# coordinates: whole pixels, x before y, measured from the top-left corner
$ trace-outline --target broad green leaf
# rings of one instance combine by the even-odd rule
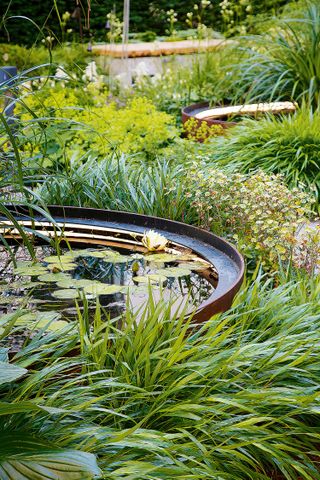
[[[87,286],[90,286],[96,283],[94,280],[84,279],[76,279],[69,277],[57,282],[57,285],[62,288],[75,288],[80,289]]]
[[[199,271],[206,270],[211,266],[206,263],[203,263],[199,261],[196,261],[192,262],[187,262],[179,264],[179,268],[183,268],[195,271]]]
[[[58,282],[66,279],[70,279],[71,278],[70,275],[60,272],[58,273],[47,273],[38,277],[41,282]]]
[[[16,365],[11,364],[1,361],[0,364],[0,385],[1,385],[8,382],[12,382],[23,376],[28,372],[26,369]]]
[[[166,262],[172,262],[177,261],[180,257],[181,256],[174,254],[162,253],[158,253],[154,254],[148,254],[144,256],[144,259],[148,262],[159,262],[161,263]]]
[[[124,291],[124,287],[120,285],[109,285],[101,283],[93,283],[92,285],[86,286],[84,288],[84,292],[91,295],[97,295],[95,296],[102,295],[107,295],[116,293]]]
[[[25,276],[36,276],[44,274],[46,271],[47,273],[47,268],[43,266],[35,265],[36,266],[24,267],[19,267],[13,270],[16,275]]]
[[[67,449],[60,449],[42,440],[39,440],[25,432],[1,432],[0,461],[0,476],[1,480],[91,480],[101,475],[101,472],[96,462],[94,455],[82,451]]]
[[[8,358],[8,353],[9,349],[8,348],[0,347],[0,362],[3,362],[8,363],[9,359]]]
[[[77,290],[73,289],[59,289],[61,290],[57,290],[52,293],[52,296],[58,299],[74,299],[79,298],[79,294]]]
[[[64,255],[60,256],[51,256],[45,257],[43,261],[50,264],[53,263],[53,264],[68,263],[72,263],[72,262],[74,258],[72,255]]]
[[[51,270],[55,270],[68,271],[75,269],[78,265],[75,263],[50,263],[47,268]]]
[[[168,277],[175,278],[179,277],[188,276],[191,274],[191,270],[183,267],[178,266],[180,267],[176,267],[161,269],[159,269],[157,273],[160,275],[166,276]]]
[[[163,283],[167,281],[167,277],[163,275],[159,274],[148,274],[146,275],[133,277],[133,280],[138,283],[144,283],[159,284]]]

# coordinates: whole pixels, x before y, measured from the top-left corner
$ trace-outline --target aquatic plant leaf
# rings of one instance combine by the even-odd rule
[[[57,273],[47,273],[38,277],[38,279],[42,282],[58,282],[67,279],[71,278],[69,275],[61,272]]]
[[[124,287],[120,285],[111,285],[100,283],[92,283],[92,285],[85,286],[84,288],[84,292],[89,294],[92,295],[105,295],[112,294],[124,291]]]
[[[19,267],[13,270],[16,275],[25,276],[37,276],[47,272],[47,268],[43,266],[35,265],[36,266],[24,267]]]
[[[13,305],[21,303],[24,301],[24,298],[22,297],[10,295],[11,296],[0,296],[0,305],[8,305],[12,304]]]
[[[153,283],[159,284],[163,283],[167,281],[167,277],[161,274],[148,274],[146,275],[133,277],[133,280],[138,283],[147,283],[155,284]]]
[[[43,261],[47,263],[59,264],[62,263],[70,263],[73,261],[74,257],[72,255],[66,254],[68,255],[54,256],[49,256],[44,258]]]
[[[165,253],[157,253],[155,254],[148,254],[144,256],[144,259],[148,262],[162,262],[160,263],[167,262],[171,262],[179,260],[180,256],[180,255]]]
[[[65,278],[57,283],[58,287],[65,288],[78,288],[78,289],[82,288],[86,286],[89,286],[95,283],[95,281],[87,279],[86,279],[85,279]]]
[[[79,294],[77,290],[73,289],[62,289],[52,292],[52,296],[58,299],[66,299],[66,300],[70,299],[74,299],[79,298]]]
[[[47,268],[51,270],[56,270],[69,271],[75,269],[78,265],[75,263],[50,263]]]
[[[191,274],[191,270],[190,269],[178,266],[176,267],[167,268],[163,269],[159,269],[157,273],[160,275],[167,276],[165,277],[175,278],[179,277],[188,276]]]
[[[120,256],[122,255],[118,252],[110,249],[99,250],[95,250],[85,249],[87,250],[79,251],[77,252],[77,256],[81,256],[83,257],[87,256],[99,258],[112,257]]]
[[[37,311],[35,312],[29,312],[20,316],[16,322],[16,324],[23,324],[27,323],[31,321],[41,321],[45,320],[48,322],[60,319],[62,314],[56,311],[51,311],[41,312]]]
[[[65,327],[70,323],[66,322],[68,321],[60,320],[61,316],[60,312],[54,311],[41,312],[33,312],[22,315],[16,322],[16,325],[28,325],[32,324],[32,328],[43,329],[50,331],[57,331]]]
[[[193,261],[195,262],[181,262],[181,264],[179,264],[179,269],[180,267],[182,268],[191,270],[196,271],[200,271],[207,270],[211,266],[206,263],[198,261]]]

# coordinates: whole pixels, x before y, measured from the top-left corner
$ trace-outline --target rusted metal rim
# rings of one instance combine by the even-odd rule
[[[224,128],[229,128],[229,127],[237,125],[237,123],[232,121],[217,119],[210,118],[210,117],[202,119],[198,119],[194,116],[201,111],[209,110],[210,106],[210,102],[201,102],[199,103],[193,104],[183,108],[182,111],[182,122],[184,123],[189,120],[193,119],[197,121],[199,125],[203,122],[206,122],[210,126],[215,125],[219,125]]]
[[[146,230],[152,229],[166,236],[171,243],[177,244],[191,249],[197,254],[214,266],[218,274],[218,282],[215,290],[208,299],[197,307],[194,318],[198,321],[206,321],[214,314],[225,311],[231,306],[232,302],[242,283],[244,275],[244,260],[238,251],[229,243],[223,239],[209,232],[190,225],[161,218],[127,212],[65,206],[47,206],[48,215],[33,211],[23,206],[7,206],[18,222],[27,226],[29,230],[35,231],[42,235],[49,236],[60,234],[75,244],[93,244],[97,245],[106,244],[115,233],[120,237],[133,233],[141,236]],[[1,215],[2,228],[7,225],[5,237],[13,236],[13,224]],[[34,221],[33,230],[30,220]]]

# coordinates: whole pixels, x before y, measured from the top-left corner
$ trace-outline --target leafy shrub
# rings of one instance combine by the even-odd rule
[[[178,134],[171,117],[163,112],[158,112],[153,104],[144,98],[132,98],[125,107],[119,108],[115,102],[107,103],[106,94],[91,82],[84,88],[73,89],[68,87],[63,87],[63,82],[53,88],[43,87],[39,96],[34,92],[23,99],[23,104],[20,108],[20,146],[25,158],[33,157],[36,163],[40,163],[45,166],[54,163],[60,164],[75,156],[80,157],[89,153],[101,159],[116,148],[125,153],[136,153],[141,152],[149,158],[155,155],[159,149],[166,146]]]
[[[48,65],[52,63],[52,70],[55,70],[55,65],[61,65],[69,72],[76,71],[81,77],[81,71],[85,66],[89,58],[90,58],[86,49],[83,45],[73,45],[69,46],[65,45],[56,47],[50,52],[44,46],[40,46],[29,48],[26,47],[7,43],[9,44],[0,44],[0,62],[2,66],[10,65],[17,67],[18,72],[22,72],[33,67],[38,67],[37,72],[42,65],[47,65],[46,69],[41,69],[41,72],[48,70]]]
[[[287,184],[304,189],[316,199],[315,207],[319,209],[320,189],[320,165],[319,161],[320,141],[320,112],[313,113],[306,109],[302,109],[292,116],[281,117],[271,116],[258,121],[248,120],[243,124],[229,130],[229,134],[226,139],[222,138],[214,142],[213,153],[214,160],[220,165],[230,166],[243,172],[247,172],[262,169],[270,173],[282,174]]]
[[[260,100],[293,99],[297,101],[306,100],[315,106],[319,106],[320,66],[320,6],[318,2],[308,2],[302,17],[280,21],[281,29],[275,29],[274,33],[250,38],[253,47],[242,46],[241,50],[244,55],[242,60],[235,68],[235,85],[239,92],[239,96],[247,95],[247,100]],[[244,39],[247,44],[248,39]]]
[[[309,198],[303,193],[297,189],[290,190],[285,186],[281,177],[260,172],[248,176],[238,173],[225,173],[215,168],[206,169],[203,173],[196,164],[195,169],[188,175],[192,185],[188,194],[197,213],[201,226],[212,229],[215,233],[226,235],[237,244],[239,249],[250,259],[259,258],[266,268],[278,268],[279,259],[284,261],[290,259],[297,241],[296,232],[309,213]]]

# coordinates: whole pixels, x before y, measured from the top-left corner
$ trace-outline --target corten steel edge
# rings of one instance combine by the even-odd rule
[[[198,128],[204,121],[208,126],[219,125],[225,129],[229,128],[238,124],[235,122],[221,119],[206,117],[208,118],[198,119],[194,116],[201,111],[209,110],[210,106],[210,102],[201,102],[199,103],[193,104],[183,108],[182,111],[182,124],[186,123],[188,120],[193,119],[197,121]]]
[[[193,318],[201,323],[209,319],[214,314],[225,311],[231,307],[232,302],[242,283],[244,275],[244,260],[238,251],[229,243],[223,239],[209,232],[187,224],[161,218],[127,212],[65,206],[47,206],[49,216],[40,214],[21,205],[17,206],[6,206],[18,222],[30,224],[29,231],[35,230],[40,232],[48,231],[48,224],[53,228],[52,232],[56,232],[59,228],[70,244],[87,245],[106,245],[111,232],[121,232],[128,233],[128,239],[131,233],[142,235],[147,229],[152,229],[165,236],[172,245],[176,244],[190,249],[214,266],[218,274],[218,280],[216,288],[209,298],[197,307]],[[5,225],[14,226],[4,216],[0,216],[0,221]],[[10,227],[6,232],[5,237],[10,238]],[[50,221],[50,215],[53,221]]]

